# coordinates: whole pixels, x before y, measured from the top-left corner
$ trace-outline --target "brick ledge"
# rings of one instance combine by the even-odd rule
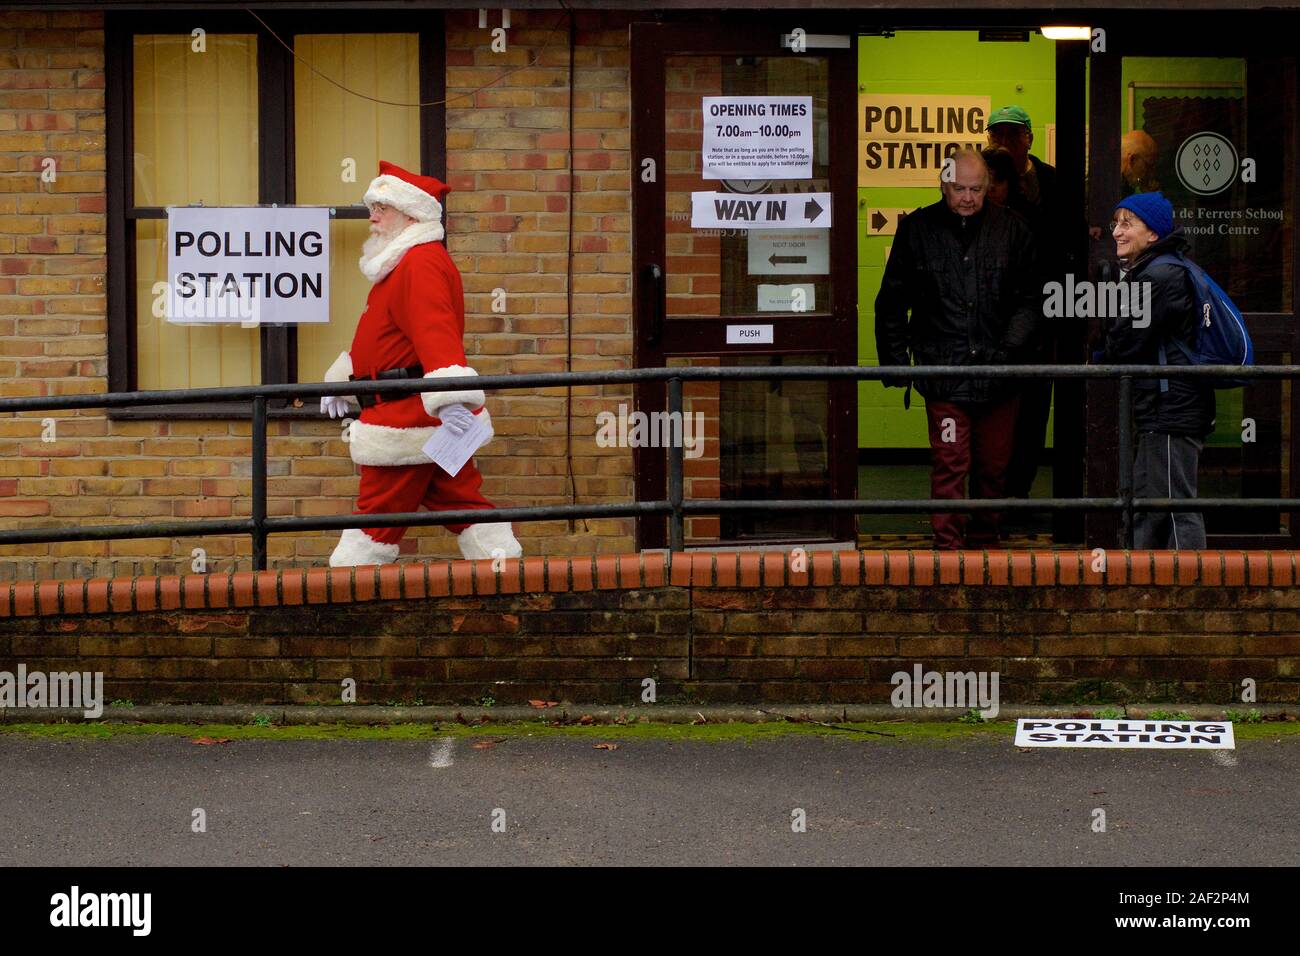
[[[948,552],[944,551],[807,551],[806,569],[793,570],[790,551],[651,553],[582,557],[506,559],[502,572],[492,571],[493,561],[444,561],[339,569],[313,569],[17,582],[0,589],[0,618],[349,603],[426,598],[671,587],[726,588],[832,586],[1176,586],[1291,587],[1297,584],[1295,551],[1107,551],[1107,571],[1094,571],[1094,551],[1033,550]]]

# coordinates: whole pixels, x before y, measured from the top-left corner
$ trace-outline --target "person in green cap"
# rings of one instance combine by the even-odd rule
[[[989,146],[1005,148],[1011,153],[1020,176],[1020,191],[1026,200],[1047,210],[1054,204],[1056,193],[1056,169],[1030,153],[1034,139],[1030,117],[1021,106],[1011,105],[996,110],[990,115],[987,127]]]
[[[986,129],[989,146],[1009,151],[1019,178],[1019,196],[1036,214],[1029,218],[1034,229],[1038,267],[1045,279],[1059,279],[1066,268],[1063,239],[1060,234],[1061,219],[1057,205],[1058,191],[1056,169],[1030,153],[1034,138],[1030,117],[1021,106],[1011,105],[995,110],[990,116]],[[1028,498],[1045,444],[1053,384],[1051,379],[1033,379],[1020,382],[1020,401],[1011,460],[1008,466],[1004,492],[1008,498]],[[1033,364],[1046,364],[1054,361],[1053,332],[1041,318],[1023,360]]]

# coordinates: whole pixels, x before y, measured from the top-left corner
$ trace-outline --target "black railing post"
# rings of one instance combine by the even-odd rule
[[[1118,451],[1119,455],[1119,493],[1123,503],[1121,518],[1121,544],[1126,549],[1131,549],[1133,545],[1134,521],[1133,503],[1134,457],[1132,426],[1132,401],[1133,379],[1123,374],[1120,378],[1118,405],[1119,431]]]
[[[267,533],[265,524],[267,516],[267,397],[260,395],[253,398],[252,437],[252,516],[254,527],[252,534],[253,569],[257,571],[267,570]]]
[[[683,383],[681,377],[671,377],[668,382],[669,433],[680,440],[669,440],[668,498],[671,509],[669,521],[669,547],[672,552],[684,551],[684,519],[682,506],[684,495],[684,465],[685,417],[683,406]]]

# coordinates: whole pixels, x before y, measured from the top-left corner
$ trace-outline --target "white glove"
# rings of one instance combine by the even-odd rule
[[[474,420],[474,415],[464,404],[456,403],[439,408],[437,416],[453,435],[460,436],[472,427]]]
[[[349,412],[349,406],[346,398],[341,396],[325,396],[321,398],[320,410],[322,415],[327,415],[332,418],[344,418]]]

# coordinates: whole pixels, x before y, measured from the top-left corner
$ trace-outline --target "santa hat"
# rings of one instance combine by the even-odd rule
[[[413,174],[392,163],[381,161],[379,165],[379,176],[371,182],[364,196],[364,203],[369,206],[375,203],[383,203],[396,209],[419,222],[441,222],[443,208],[441,202],[451,188],[435,177]]]

